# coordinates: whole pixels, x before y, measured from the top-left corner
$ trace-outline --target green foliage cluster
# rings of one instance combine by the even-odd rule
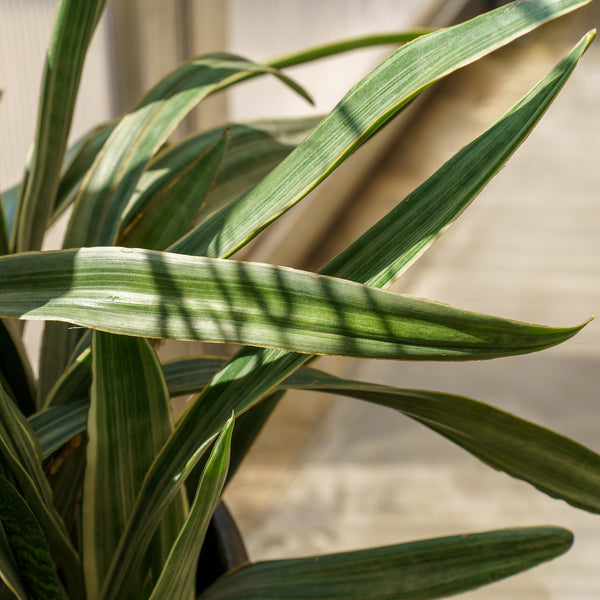
[[[462,212],[530,132],[559,91],[594,36],[588,33],[528,94],[375,225],[316,274],[276,266],[236,261],[230,257],[296,203],[433,82],[545,23],[587,3],[583,0],[521,0],[445,30],[370,37],[309,50],[261,65],[227,53],[204,56],[186,62],[153,87],[131,112],[94,130],[67,150],[67,139],[86,50],[107,0],[60,0],[44,75],[35,143],[21,186],[3,193],[0,229],[0,559],[1,597],[23,600],[226,599],[336,598],[357,599],[438,598],[489,583],[555,557],[568,549],[573,536],[559,527],[514,529],[437,539],[320,557],[246,564],[199,590],[195,579],[206,567],[199,557],[209,522],[226,484],[282,394],[290,388],[342,394],[398,410],[435,431],[487,463],[581,509],[600,513],[600,457],[572,440],[474,400],[443,393],[403,389],[341,379],[308,366],[312,358],[324,354],[405,360],[477,360],[534,352],[565,341],[582,327],[556,328],[516,322],[396,294],[386,290]],[[230,124],[169,145],[170,134],[202,99],[254,76],[275,76],[294,93],[309,96],[280,69],[351,49],[392,41],[404,45],[356,85],[324,119],[292,119]],[[243,345],[228,361],[201,356],[160,363],[152,340],[166,338],[225,342]],[[24,351],[19,319],[46,319],[38,381],[34,379]],[[63,251],[40,252],[45,229],[72,206]],[[170,403],[173,397],[194,393],[186,411],[174,423]]]

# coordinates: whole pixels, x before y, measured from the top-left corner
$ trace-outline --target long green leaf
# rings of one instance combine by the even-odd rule
[[[405,544],[337,554],[257,563],[244,566],[223,576],[200,596],[200,600],[279,600],[283,598],[326,600],[341,598],[349,600],[428,600],[445,597],[482,586],[520,572],[563,554],[572,544],[572,534],[566,530],[548,527],[513,529],[427,540]]]
[[[551,496],[562,499],[575,506],[594,513],[600,513],[600,455],[566,437],[483,403],[460,396],[440,392],[395,388],[374,384],[341,379],[314,369],[300,369],[282,383],[282,387],[338,394],[360,399],[395,409],[420,422],[462,447],[487,464],[504,471],[514,477],[527,481]]]
[[[59,600],[63,599],[47,542],[38,521],[26,502],[9,482],[4,477],[0,476],[0,520],[17,566],[21,581],[26,589],[28,595],[21,598],[33,600]],[[4,580],[8,585],[11,582]]]
[[[70,127],[86,52],[97,23],[108,0],[91,0],[84,2],[77,0],[62,0],[59,6],[47,56],[43,80],[36,136],[31,164],[17,209],[16,224],[12,245],[16,251],[36,250],[40,248],[47,224],[53,209],[55,196],[59,183],[60,172]]]
[[[200,154],[173,177],[166,179],[163,184],[154,189],[152,194],[146,199],[144,210],[138,213],[135,219],[126,230],[122,232],[119,243],[125,246],[163,250],[193,228],[221,169],[230,140],[229,132],[225,130],[216,143]]]
[[[196,573],[200,552],[211,517],[219,501],[227,475],[234,419],[232,415],[216,442],[200,480],[190,512],[182,529],[174,544],[151,596],[149,600],[181,600],[189,587],[195,585]]]
[[[41,460],[41,452],[35,435],[29,424],[4,390],[0,386],[0,455],[21,489],[29,505],[40,523],[53,551],[65,567],[65,573],[71,592],[78,594],[82,594],[81,567],[78,557],[69,540],[62,522],[53,505],[52,494],[43,470]]]
[[[553,328],[516,322],[457,309],[446,305],[380,290],[344,280],[274,266],[129,249],[107,247],[14,255],[0,258],[0,277],[3,283],[0,316],[59,320],[116,333],[152,337],[228,342],[278,348],[299,352],[398,359],[461,360],[483,359],[532,352],[560,343],[577,333],[583,327]]]
[[[139,487],[155,455],[171,433],[173,428],[167,390],[159,363],[154,351],[146,340],[95,332],[92,339],[93,379],[88,424],[87,466],[84,481],[82,517],[84,570],[88,600],[98,598],[105,575],[132,509]],[[161,529],[147,552],[140,550],[145,556],[136,579],[139,591],[147,579],[155,582],[185,517],[186,507],[182,493],[163,517]]]
[[[303,90],[279,72],[269,67],[249,62],[237,56],[218,54],[193,59],[184,64],[167,76],[150,91],[132,112],[122,118],[106,142],[80,188],[66,235],[64,248],[99,245],[111,245],[117,234],[121,217],[141,175],[150,158],[159,149],[182,119],[205,97],[228,84],[236,81],[235,75],[272,73],[301,94],[308,98]]]
[[[530,31],[544,22],[586,4],[588,0],[534,0],[527,2],[514,2],[464,23],[423,36],[403,46],[348,92],[345,97],[294,152],[248,194],[216,214],[184,238],[171,249],[176,252],[209,256],[229,256],[248,242],[270,223],[303,198],[366,140],[386,123],[420,92],[437,80]]]
[[[134,557],[129,549],[139,543],[147,543],[159,513],[159,506],[176,491],[177,484],[171,485],[167,482],[178,481],[176,475],[182,473],[184,465],[189,465],[192,456],[199,457],[207,446],[209,440],[223,425],[232,408],[237,415],[249,409],[274,388],[287,376],[307,361],[309,357],[272,350],[255,350],[245,348],[228,363],[213,379],[210,386],[194,400],[174,434],[160,454],[144,482],[136,507],[124,538],[127,542],[113,561],[105,595],[106,600],[118,598],[121,590],[126,587],[126,578]],[[389,241],[383,237],[369,240],[369,247],[372,257],[382,253],[388,256],[390,263],[404,255],[415,257],[411,250],[416,241],[397,239],[393,245],[396,253],[390,257],[388,253]],[[579,3],[547,3],[545,17],[550,19],[568,10],[578,8]],[[376,277],[382,266],[375,263],[372,272],[364,273],[361,265],[355,265],[346,276],[350,279],[365,280]],[[528,10],[527,6],[537,11],[541,3],[529,3],[524,7],[519,4],[513,4],[501,9],[510,12]],[[387,269],[388,281],[378,281],[381,287],[390,285],[395,274]],[[432,224],[439,220],[433,200],[433,206],[429,213]],[[457,214],[442,207],[442,212],[447,213],[447,223],[451,223]],[[444,188],[431,189],[432,198],[440,198]],[[498,17],[498,26],[502,21],[502,15],[494,11],[494,19]],[[464,177],[474,177],[470,170]],[[345,264],[337,264],[338,269],[345,268]],[[487,135],[496,135],[493,129]],[[548,102],[552,99],[543,99],[541,103]],[[461,43],[451,50],[462,47]],[[428,230],[423,223],[423,232]]]

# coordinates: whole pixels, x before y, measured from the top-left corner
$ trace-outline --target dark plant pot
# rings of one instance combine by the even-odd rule
[[[231,514],[222,501],[217,507],[210,523],[199,559],[199,566],[196,577],[196,590],[198,594],[205,589],[224,573],[240,565],[250,561],[242,538],[238,528]]]

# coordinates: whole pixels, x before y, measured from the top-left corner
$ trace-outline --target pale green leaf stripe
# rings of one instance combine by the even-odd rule
[[[81,594],[83,586],[79,559],[69,540],[61,520],[53,505],[52,494],[41,464],[41,454],[36,437],[30,425],[0,386],[0,453],[6,466],[11,472],[26,497],[27,501],[40,523],[55,555],[59,558],[65,567],[65,575],[70,590],[75,594]]]
[[[196,156],[187,166],[162,182],[147,199],[143,210],[136,215],[136,219],[120,235],[120,244],[126,246],[163,250],[193,228],[220,171],[230,140],[229,132],[225,130],[215,144]]]
[[[27,591],[26,600],[63,600],[62,596],[48,545],[41,528],[33,513],[27,503],[4,477],[0,476],[0,520],[9,545],[17,566],[21,580]]]
[[[432,31],[431,29],[416,30],[401,32],[383,33],[366,36],[347,39],[302,50],[298,52],[292,53],[269,60],[265,63],[275,68],[280,69],[286,68],[317,60],[357,49],[370,47],[378,45],[395,45],[404,44]]]
[[[92,339],[93,376],[88,424],[87,465],[84,479],[82,512],[84,573],[88,600],[98,599],[103,581],[129,516],[142,481],[154,457],[173,430],[168,394],[157,356],[147,340],[94,332]],[[161,528],[147,552],[140,548],[142,556],[141,569],[135,576],[138,591],[149,576],[151,583],[155,581],[185,519],[186,507],[181,493],[178,500],[170,505],[163,519]]]
[[[305,117],[290,119],[280,119],[231,124],[228,128],[231,139],[222,167],[198,217],[198,224],[213,213],[246,192],[258,182],[297,146],[323,117]],[[165,186],[201,154],[218,141],[226,128],[220,127],[191,137],[161,153],[149,163],[146,171],[142,174],[125,212],[122,216],[120,227],[122,232],[139,215],[158,189]],[[121,234],[117,242],[122,245]]]
[[[135,557],[128,548],[147,543],[162,503],[174,494],[176,486],[168,483],[180,480],[176,477],[183,472],[184,465],[189,465],[193,456],[199,457],[207,446],[208,440],[220,430],[232,409],[237,415],[249,409],[290,374],[309,359],[305,356],[272,350],[259,350],[244,348],[214,378],[211,384],[192,404],[179,425],[175,433],[161,452],[146,479],[124,538],[127,542],[113,561],[105,595],[105,600],[118,598],[127,583],[127,574]],[[398,257],[410,252],[411,246],[405,245],[400,237],[394,245]],[[385,250],[377,238],[368,242],[373,256]],[[393,273],[389,273],[390,280],[380,283],[381,287],[391,285]],[[360,273],[350,272],[349,279],[358,278]],[[367,278],[377,275],[375,271],[362,275]],[[550,10],[548,17],[557,16]],[[435,211],[430,218],[436,219]]]
[[[9,543],[3,530],[0,527],[0,578],[3,583],[0,583],[0,598],[14,600],[15,597],[18,600],[30,600],[19,575]]]
[[[234,419],[233,415],[225,426],[215,444],[199,482],[193,503],[186,521],[170,552],[162,572],[149,600],[181,600],[190,585],[194,587],[198,560],[208,526],[213,513],[220,499],[227,475]]]
[[[250,74],[271,73],[308,99],[304,91],[289,79],[273,68],[249,62],[237,56],[222,54],[214,54],[190,60],[168,75],[147,94],[134,111],[122,118],[108,139],[82,184],[78,193],[64,243],[64,248],[112,244],[118,231],[119,220],[149,159],[159,149],[182,119],[206,96],[236,80],[235,76],[241,73]]]
[[[229,256],[249,241],[270,223],[300,200],[416,95],[436,80],[525,34],[544,22],[585,4],[590,0],[533,0],[529,2],[515,2],[456,26],[425,35],[403,46],[349,91],[343,99],[296,150],[248,194],[216,214],[171,248],[176,252],[216,257]]]
[[[531,352],[557,344],[577,333],[582,327],[553,328],[517,322],[457,309],[446,305],[380,290],[352,282],[271,265],[195,257],[141,250],[108,247],[0,256],[0,276],[3,286],[0,302],[0,316],[28,319],[53,319],[115,333],[149,337],[228,342],[289,350],[302,353],[402,359],[459,360],[483,359]]]
[[[198,600],[279,600],[286,598],[325,600],[340,598],[347,600],[426,600],[445,597],[482,586],[525,570],[563,554],[572,544],[573,535],[564,529],[544,527],[538,528],[508,529],[491,532],[427,540],[398,545],[344,553],[294,559],[260,562],[244,566],[223,576],[200,596]]]
[[[97,23],[108,0],[62,0],[59,6],[47,56],[43,79],[36,137],[30,169],[25,177],[26,187],[22,190],[17,210],[16,223],[12,244],[16,252],[40,249],[45,230],[53,208],[75,103],[86,52]]]

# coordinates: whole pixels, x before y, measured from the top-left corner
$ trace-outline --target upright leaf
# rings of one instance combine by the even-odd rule
[[[48,545],[41,528],[33,513],[26,502],[15,489],[4,477],[0,476],[0,520],[17,567],[20,579],[27,592],[28,596],[20,596],[25,600],[63,600]],[[3,578],[7,585],[12,583]]]
[[[84,481],[82,517],[84,570],[88,600],[97,598],[107,570],[132,509],[139,487],[155,455],[172,431],[171,411],[164,379],[155,353],[147,341],[139,338],[117,336],[95,332],[92,340],[93,380],[88,425],[87,465]],[[144,556],[136,579],[138,592],[146,580],[155,581],[158,577],[164,561],[184,519],[186,507],[181,493],[165,514],[161,528],[148,551],[139,550]]]
[[[530,31],[542,23],[586,4],[588,0],[534,0],[527,2],[517,1],[458,25],[423,36],[401,47],[370,74],[353,87],[333,110],[294,152],[248,194],[216,214],[173,247],[175,252],[208,256],[229,256],[248,242],[269,224],[303,198],[352,153],[419,93],[439,79]]]
[[[44,70],[36,136],[30,168],[25,177],[25,187],[21,191],[17,210],[16,223],[12,244],[15,251],[37,250],[41,247],[43,235],[54,206],[54,201],[59,183],[60,172],[70,127],[86,52],[97,23],[108,0],[62,0],[58,8]]]
[[[563,554],[572,545],[572,534],[566,530],[548,527],[513,529],[427,540],[393,546],[329,555],[257,563],[244,566],[223,576],[203,593],[198,600],[279,600],[283,598],[322,600],[341,598],[349,600],[429,600],[445,597],[482,586],[525,570]]]
[[[213,513],[220,499],[223,487],[227,476],[232,433],[234,420],[232,416],[216,441],[200,480],[190,512],[183,527],[172,548],[159,579],[149,600],[179,600],[184,597],[188,589],[195,586],[196,574],[201,548]]]

